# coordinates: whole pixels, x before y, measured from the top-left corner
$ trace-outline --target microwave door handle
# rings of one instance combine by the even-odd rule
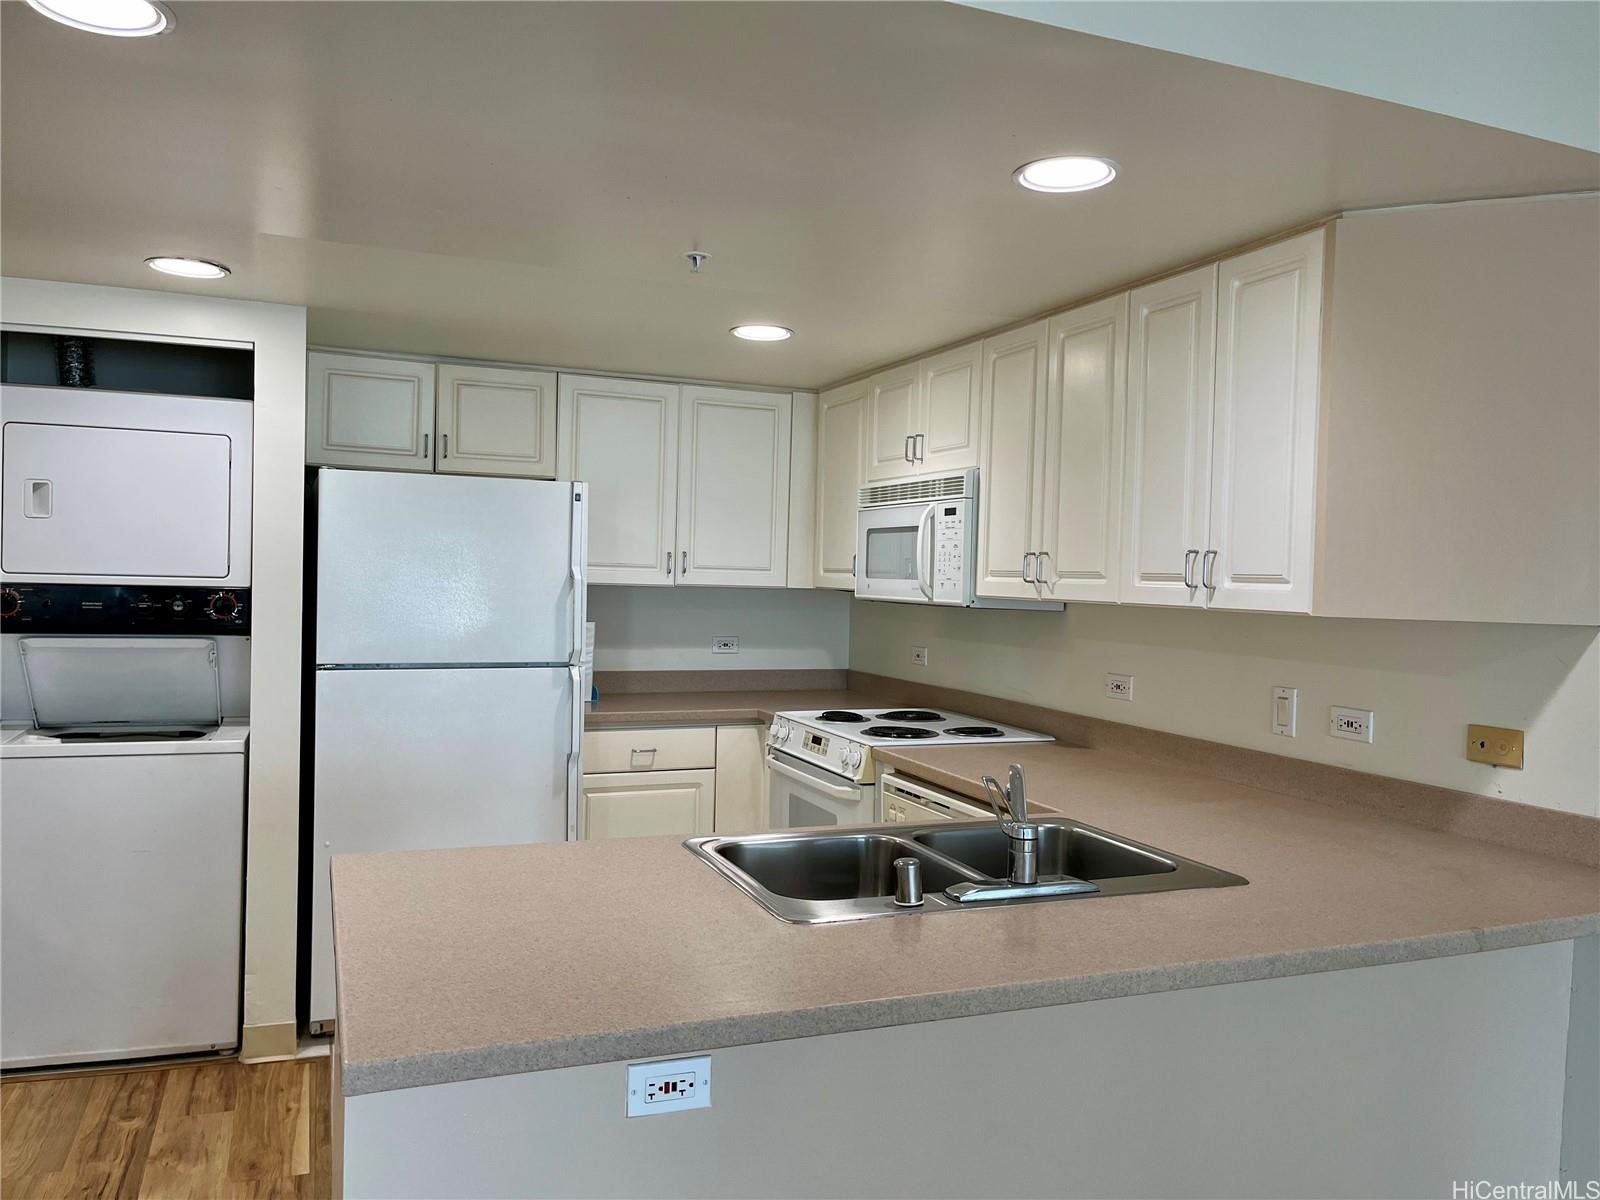
[[[933,548],[932,527],[935,514],[935,506],[928,505],[919,521],[916,548],[916,556],[917,584],[923,596],[929,600],[933,600],[932,581],[932,559]],[[927,568],[926,576],[924,572],[925,564]]]

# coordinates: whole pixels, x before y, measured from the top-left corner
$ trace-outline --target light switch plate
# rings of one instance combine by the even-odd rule
[[[1468,726],[1466,757],[1472,761],[1516,769],[1524,769],[1524,730],[1473,724]]]
[[[1279,686],[1273,688],[1272,732],[1277,735],[1295,737],[1297,724],[1297,688]]]
[[[694,1058],[627,1064],[627,1117],[633,1117],[711,1107],[711,1060],[708,1055]]]
[[[924,667],[928,666],[928,651],[926,647],[922,646],[913,646],[911,650],[912,665]]]

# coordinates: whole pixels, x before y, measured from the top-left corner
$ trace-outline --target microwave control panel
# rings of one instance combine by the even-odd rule
[[[968,529],[969,502],[965,500],[937,501],[934,506],[934,543],[932,569],[933,597],[935,602],[962,604],[966,602],[969,589],[968,573],[969,569],[968,539],[976,534]]]

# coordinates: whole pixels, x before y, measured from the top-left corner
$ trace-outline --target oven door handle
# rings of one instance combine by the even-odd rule
[[[916,549],[916,570],[918,587],[924,597],[929,600],[933,600],[932,581],[932,527],[935,515],[935,506],[930,504],[926,507],[918,525]],[[925,564],[927,568],[926,576],[924,572]]]
[[[769,755],[766,760],[769,769],[792,780],[814,788],[824,794],[840,800],[855,801],[860,800],[860,789],[831,783],[817,778],[809,773],[801,771],[782,762]]]

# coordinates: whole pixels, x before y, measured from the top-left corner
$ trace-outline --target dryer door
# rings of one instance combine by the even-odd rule
[[[230,521],[231,439],[223,434],[9,421],[4,426],[3,466],[4,496],[0,563],[10,576],[224,580],[230,575]]]

